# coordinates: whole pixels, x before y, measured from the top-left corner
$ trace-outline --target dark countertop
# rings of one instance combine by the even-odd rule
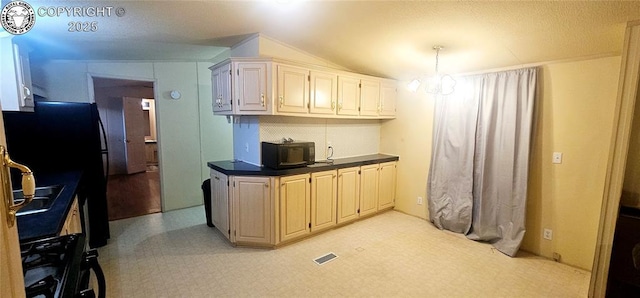
[[[382,154],[374,154],[354,157],[334,159],[332,163],[317,162],[313,165],[305,167],[279,170],[258,166],[240,161],[229,160],[208,162],[207,164],[210,168],[220,172],[226,175],[245,176],[283,176],[310,173],[345,168],[395,161],[399,160],[398,156]]]
[[[39,187],[54,185],[64,185],[64,187],[49,209],[43,212],[21,215],[17,216],[17,222],[19,238],[21,242],[33,240],[40,238],[54,236],[58,235],[62,228],[67,215],[70,209],[77,190],[77,187],[82,175],[82,171],[71,171],[73,172],[53,173],[33,173],[36,181],[36,186]]]

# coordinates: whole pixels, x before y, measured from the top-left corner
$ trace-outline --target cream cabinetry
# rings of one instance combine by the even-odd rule
[[[333,118],[347,118],[382,119],[395,117],[395,81],[317,66],[264,58],[232,58],[211,67],[212,74],[213,114],[226,115],[276,115]],[[228,73],[233,74],[229,78]]]
[[[301,175],[289,176],[280,178],[280,192],[280,241],[286,241],[300,237],[310,233],[311,224],[310,223],[310,173]]]
[[[65,235],[69,234],[82,233],[82,228],[79,209],[79,205],[77,197],[74,197],[72,205],[68,213],[62,228],[60,235]]]
[[[396,114],[397,89],[397,85],[395,81],[391,80],[383,80],[380,86],[380,104],[379,115],[384,116],[395,116]]]
[[[215,170],[211,170],[212,220],[214,225],[234,244],[250,246],[263,246],[272,247],[287,243],[358,219],[393,207],[395,202],[396,161],[286,176],[265,177],[261,176],[228,176]]]
[[[213,111],[221,113],[232,113],[232,89],[232,66],[231,62],[229,62],[212,69],[212,83],[213,105]]]
[[[235,97],[237,105],[236,114],[269,114],[271,110],[270,98],[271,88],[269,84],[271,75],[270,73],[271,65],[267,62],[251,62],[243,61],[241,62],[234,62],[237,77],[235,81],[232,80],[232,85],[235,85],[236,96]]]
[[[275,244],[275,236],[274,203],[272,191],[272,178],[262,177],[232,176],[233,183],[232,196],[233,200],[232,209],[232,229],[231,241],[239,244],[261,246],[271,246]]]
[[[379,165],[374,163],[374,165],[361,166],[360,189],[361,189],[360,196],[360,216],[363,216],[374,213],[378,210],[378,191]]]
[[[338,75],[338,106],[337,115],[359,116],[360,91],[360,81],[358,78],[349,76],[341,75],[343,76]]]
[[[277,65],[277,96],[278,104],[277,111],[281,113],[309,113],[309,70],[305,68],[283,65]]]
[[[382,210],[393,207],[395,205],[397,170],[397,162],[387,162],[379,165],[379,172],[378,195],[378,210]]]
[[[334,170],[328,171],[313,173],[311,175],[311,232],[318,232],[332,227],[336,225],[337,207],[337,172]]]
[[[310,107],[309,111],[311,114],[332,115],[336,115],[337,101],[337,80],[338,76],[334,73],[322,71],[310,71]]]
[[[349,222],[357,219],[359,215],[360,185],[360,167],[354,167],[350,168],[338,169],[338,178],[337,185],[338,183],[337,202],[337,223],[339,224]]]
[[[229,198],[229,187],[228,176],[214,170],[211,170],[211,204],[211,210],[212,222],[217,229],[229,240],[231,234],[229,213],[230,209]]]
[[[28,111],[33,112],[34,108],[34,100],[32,92],[32,86],[30,68],[29,56],[24,47],[13,43],[12,38],[0,38],[0,65],[3,65],[0,69],[0,75],[3,79],[0,82],[0,98],[3,111]]]
[[[367,116],[379,116],[380,100],[380,80],[374,80],[362,79],[361,82],[360,111],[360,115]]]
[[[283,242],[302,237],[306,235],[324,230],[336,225],[337,187],[337,174],[335,170],[321,172],[282,177],[280,179],[280,198],[279,202],[280,206],[280,241]]]

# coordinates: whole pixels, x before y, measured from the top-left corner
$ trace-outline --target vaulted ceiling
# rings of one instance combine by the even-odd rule
[[[32,55],[38,59],[143,60],[209,60],[245,35],[261,33],[306,52],[358,72],[404,80],[434,72],[435,59],[434,44],[446,47],[440,54],[440,67],[443,72],[454,73],[471,72],[495,68],[543,62],[621,54],[626,22],[640,19],[640,1],[529,2],[525,1],[320,1],[293,0],[233,1],[103,1],[62,2],[38,0],[29,2],[37,12],[40,7],[114,6],[111,17],[95,17],[37,16],[35,28],[20,39],[33,45]],[[67,32],[71,21],[97,22],[97,30],[93,32]],[[119,17],[114,14],[117,7],[123,7],[125,14]]]

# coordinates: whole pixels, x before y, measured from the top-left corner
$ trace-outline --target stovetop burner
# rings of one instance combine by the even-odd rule
[[[25,284],[26,297],[58,297],[61,291],[61,287],[65,284],[65,279],[74,258],[78,251],[82,254],[82,249],[78,247],[80,235],[66,235],[64,236],[54,237],[21,244],[21,250],[22,262]],[[84,242],[80,245],[84,246]]]

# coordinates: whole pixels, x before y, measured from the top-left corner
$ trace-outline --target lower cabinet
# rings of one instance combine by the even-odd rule
[[[304,236],[310,233],[310,206],[310,174],[299,175],[283,177],[280,178],[280,198],[279,202],[280,206],[280,241],[286,241]]]
[[[306,235],[324,230],[336,225],[337,187],[337,172],[334,170],[308,174],[280,177],[280,198],[279,202],[280,206],[280,241],[283,242],[302,237]]]
[[[393,207],[395,203],[396,162],[384,163],[297,175],[278,177],[246,176],[228,176],[211,169],[212,220],[214,225],[233,243],[250,246],[274,246],[343,224],[356,220],[360,217]]]
[[[378,194],[378,210],[381,210],[394,207],[395,203],[397,167],[397,162],[387,162],[379,165]]]
[[[82,229],[81,221],[80,217],[79,206],[77,197],[75,197],[72,204],[71,208],[68,213],[62,228],[60,235],[74,234],[83,232]]]
[[[214,170],[211,170],[211,212],[212,222],[217,229],[229,240],[231,234],[229,213],[230,209],[230,202],[228,176]]]
[[[339,224],[349,222],[357,219],[359,215],[360,185],[360,167],[354,167],[350,168],[338,169],[338,179],[337,186],[338,184],[337,201],[337,223]]]
[[[379,167],[378,163],[374,165],[361,166],[360,187],[360,216],[368,215],[374,213],[378,211],[378,189]]]
[[[235,243],[262,246],[270,246],[275,245],[274,202],[272,192],[272,180],[268,177],[242,176],[233,176],[232,181],[232,204],[231,241]]]
[[[319,172],[311,174],[311,232],[318,232],[332,227],[336,225],[337,211],[337,173],[336,169],[331,171]]]

